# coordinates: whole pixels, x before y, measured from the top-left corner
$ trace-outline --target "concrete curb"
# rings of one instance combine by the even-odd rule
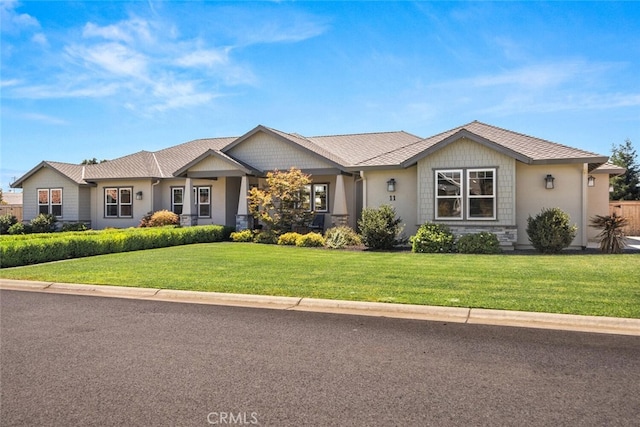
[[[154,288],[139,288],[99,285],[73,284],[0,279],[0,289],[63,294],[84,295],[172,302],[205,304],[286,310],[385,317],[446,322],[549,329],[640,336],[640,319],[621,318],[545,313],[535,313],[503,310],[451,307],[428,306],[386,303],[333,300],[290,297],[235,294],[173,290]]]

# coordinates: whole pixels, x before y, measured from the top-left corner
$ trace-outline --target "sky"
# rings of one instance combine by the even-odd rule
[[[112,159],[143,150],[154,151],[199,138],[241,136],[260,124],[286,132],[311,136],[403,130],[424,138],[475,120],[605,155],[629,138],[640,154],[640,2],[354,2],[64,1],[1,1],[0,127],[0,187],[7,192],[9,184],[44,160],[79,163],[86,159]]]

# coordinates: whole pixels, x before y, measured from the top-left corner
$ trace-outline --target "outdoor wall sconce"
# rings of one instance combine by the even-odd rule
[[[545,188],[548,189],[553,189],[554,187],[554,182],[555,178],[550,174],[547,174],[546,178],[545,179]]]
[[[595,182],[596,178],[592,176],[589,176],[588,179],[588,185],[589,187],[593,187],[595,186]]]
[[[395,187],[396,183],[395,179],[391,178],[391,179],[387,181],[387,191],[390,192],[395,192]]]
[[[136,200],[142,200],[143,196],[143,192],[142,191],[138,191],[136,194]]]

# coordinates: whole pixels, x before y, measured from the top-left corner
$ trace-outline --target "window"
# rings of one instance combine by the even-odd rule
[[[496,168],[487,168],[485,169],[469,169],[443,170],[435,171],[436,190],[435,195],[436,207],[435,218],[453,220],[496,220]]]
[[[436,219],[462,219],[462,170],[443,170],[441,171],[436,171]]]
[[[62,217],[62,189],[59,188],[55,189],[38,189],[38,214],[51,214],[57,217]]]
[[[114,187],[110,188],[105,188],[105,217],[133,217],[132,204],[132,188],[117,188]]]
[[[467,180],[468,210],[467,215],[469,219],[495,219],[495,169],[471,169],[467,171]]]
[[[328,184],[324,183],[325,184],[314,184],[305,186],[301,199],[302,207],[309,211],[322,212],[328,212]]]
[[[183,213],[183,204],[184,188],[180,187],[181,188],[172,188],[172,212],[179,215]]]
[[[197,213],[198,217],[205,218],[211,217],[211,187],[193,187],[193,205],[196,209],[191,212]],[[180,216],[184,211],[184,195],[185,187],[173,187],[171,190],[171,197],[172,211]]]
[[[195,190],[197,195],[196,200],[198,216],[201,217],[211,217],[210,199],[210,195],[211,187],[196,187]]]

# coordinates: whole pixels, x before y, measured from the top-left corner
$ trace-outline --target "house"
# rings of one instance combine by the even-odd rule
[[[53,213],[63,222],[87,222],[95,229],[136,226],[147,212],[168,209],[179,214],[183,225],[206,224],[224,224],[243,229],[254,225],[248,213],[246,195],[252,186],[262,186],[267,172],[295,167],[311,175],[309,209],[325,216],[325,228],[343,223],[355,228],[362,208],[391,204],[405,224],[405,234],[412,236],[420,225],[428,221],[446,224],[457,234],[485,231],[495,233],[505,248],[530,248],[526,230],[527,218],[540,212],[542,208],[559,207],[580,227],[572,247],[585,247],[594,241],[597,230],[588,227],[591,216],[608,214],[609,176],[621,172],[607,163],[608,157],[475,121],[424,139],[405,132],[371,133],[309,137],[280,131],[260,125],[240,137],[200,139],[154,152],[143,151],[95,165],[81,165],[43,161],[11,185],[24,189],[24,217],[26,221],[41,213]]]

